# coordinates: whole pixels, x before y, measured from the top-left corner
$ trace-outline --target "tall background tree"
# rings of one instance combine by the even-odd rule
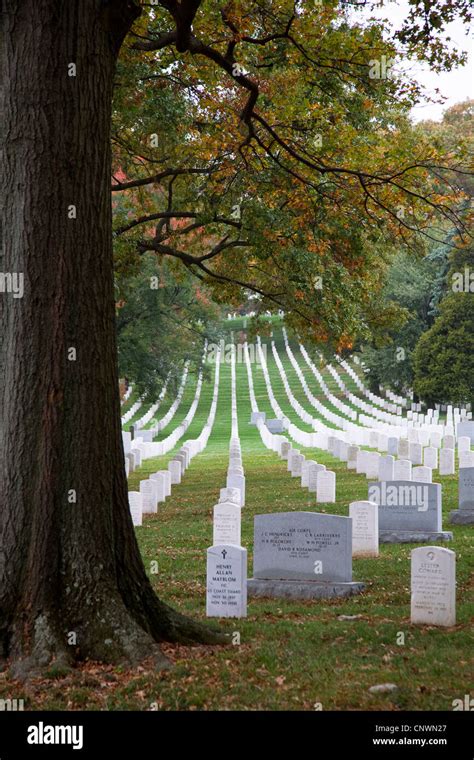
[[[4,0],[0,21],[2,81],[1,188],[5,271],[25,274],[25,295],[21,300],[2,295],[3,340],[0,451],[0,644],[18,673],[26,674],[55,660],[65,665],[79,659],[136,661],[152,654],[163,664],[158,641],[217,641],[214,632],[177,614],[155,596],[142,563],[129,514],[120,425],[112,248],[110,127],[116,60],[125,37],[141,10],[134,0]],[[156,158],[144,147],[133,154],[138,176],[133,178],[125,160],[135,127],[132,123],[116,167],[127,175],[113,179],[113,193],[166,183],[164,204],[151,210],[158,222],[152,233],[140,223],[138,250],[169,254],[191,271],[223,288],[235,285],[259,292],[263,303],[287,304],[294,320],[315,334],[338,341],[354,328],[357,315],[348,307],[352,290],[362,302],[371,257],[382,229],[406,237],[433,230],[436,217],[459,224],[452,192],[446,193],[445,177],[456,165],[413,137],[399,103],[408,107],[416,98],[416,89],[402,78],[371,78],[372,60],[395,53],[395,42],[383,39],[381,24],[352,22],[341,4],[331,0],[322,7],[290,2],[204,3],[199,0],[165,0],[144,7],[123,58],[136,60],[144,74],[172,87],[172,76],[187,89],[186,114],[195,122],[192,134],[186,122],[176,137],[181,161],[167,165],[165,151]],[[404,43],[438,66],[451,62],[437,36],[439,14],[433,18],[408,20]],[[174,180],[185,173],[193,203],[200,190],[192,180],[202,175],[207,181],[202,208],[174,208]],[[314,297],[305,296],[305,285],[322,275],[321,316],[314,321]],[[191,234],[191,244],[182,249],[176,240]],[[144,86],[134,92],[138,106],[143,102]],[[436,9],[453,9],[449,0],[436,3]],[[155,123],[166,118],[165,108],[155,112]],[[172,221],[189,219],[186,232]]]
[[[422,391],[426,400],[443,402],[450,399],[449,392],[455,392],[457,403],[471,401],[465,380],[465,368],[470,367],[470,341],[453,341],[459,361],[449,362],[449,370],[442,371],[441,364],[446,364],[444,352],[439,353],[442,322],[437,322],[436,333],[440,335],[436,351],[431,340],[434,336],[431,328],[440,311],[442,299],[451,291],[450,273],[461,267],[459,256],[469,265],[469,256],[456,228],[446,224],[441,231],[440,240],[427,237],[420,255],[414,257],[395,244],[393,248],[393,262],[388,269],[382,294],[386,309],[392,306],[394,318],[386,325],[377,327],[376,322],[369,341],[356,346],[361,349],[369,384],[376,393],[381,384],[403,394],[411,390]],[[474,100],[459,103],[448,109],[440,122],[422,122],[416,128],[438,148],[451,155],[462,156],[467,166],[474,155]],[[472,229],[472,199],[474,195],[474,174],[460,172],[453,180],[457,190],[462,193],[457,210],[467,229]],[[449,315],[460,317],[463,304],[467,311],[461,320],[467,328],[469,321],[469,298],[450,302]],[[414,387],[415,373],[414,362],[415,348],[418,358],[418,379]]]
[[[452,251],[449,259],[450,263],[445,282],[445,294],[439,304],[438,310],[439,314],[430,328],[421,337],[416,347],[414,358],[414,390],[430,407],[437,403],[451,403],[456,405],[470,403],[474,406],[474,246],[470,246]]]
[[[207,288],[173,261],[157,261],[148,254],[141,258],[139,270],[133,275],[118,280],[117,325],[120,376],[132,381],[139,395],[155,402],[166,381],[169,396],[176,390],[182,374],[184,362],[189,360],[191,370],[201,364],[204,339],[215,343],[220,337],[222,311],[211,299]]]

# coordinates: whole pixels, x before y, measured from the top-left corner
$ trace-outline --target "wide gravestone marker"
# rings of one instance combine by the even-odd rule
[[[289,598],[322,598],[348,596],[362,591],[365,584],[352,582],[352,522],[350,518],[309,512],[290,512],[255,516],[254,524],[254,578],[248,581],[249,595]]]
[[[456,622],[455,597],[455,566],[456,556],[454,551],[435,546],[415,548],[411,553],[411,623],[416,624],[425,624],[439,626],[454,626]]]
[[[452,532],[442,532],[441,491],[441,485],[437,484],[408,481],[385,481],[369,484],[368,499],[379,505],[379,542],[384,543],[428,543],[432,541],[451,540]]]
[[[207,551],[207,576],[206,613],[207,617],[246,617],[247,613],[247,552],[245,548],[229,544],[212,546]]]
[[[458,510],[455,510],[450,513],[450,522],[454,524],[474,524],[474,467],[459,468],[459,483]]]

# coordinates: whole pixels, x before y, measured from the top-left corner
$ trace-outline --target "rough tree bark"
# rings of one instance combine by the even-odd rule
[[[3,272],[24,274],[24,298],[0,293],[4,333],[0,405],[0,656],[9,657],[16,672],[26,674],[55,661],[68,664],[77,659],[134,662],[154,654],[158,665],[166,663],[156,641],[221,642],[223,636],[178,614],[157,598],[145,572],[136,541],[128,507],[121,435],[115,334],[110,185],[111,167],[109,132],[115,62],[122,40],[140,9],[128,0],[3,0],[0,28],[2,79],[1,189],[4,247]]]

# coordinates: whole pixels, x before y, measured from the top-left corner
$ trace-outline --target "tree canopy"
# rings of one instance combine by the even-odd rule
[[[130,261],[148,251],[180,263],[211,288],[217,301],[239,304],[248,291],[258,294],[257,311],[284,309],[288,323],[311,338],[341,350],[391,316],[383,311],[379,295],[387,260],[388,242],[420,250],[423,238],[442,241],[447,225],[466,233],[457,207],[463,189],[457,179],[468,171],[463,152],[455,152],[412,127],[407,113],[420,96],[420,87],[396,64],[402,54],[414,54],[436,66],[452,66],[456,59],[440,42],[437,23],[454,12],[450,5],[437,2],[428,20],[408,18],[404,26],[387,36],[384,23],[361,16],[341,3],[248,2],[208,3],[184,0],[147,5],[133,28],[120,63],[115,99],[113,134],[115,173],[112,189],[115,199],[122,198],[114,226],[120,258]]]

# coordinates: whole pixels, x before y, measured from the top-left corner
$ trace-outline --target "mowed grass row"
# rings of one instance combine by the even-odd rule
[[[344,600],[297,601],[249,599],[247,619],[207,620],[207,624],[231,633],[235,644],[225,647],[164,647],[174,667],[168,671],[107,669],[87,667],[52,684],[36,683],[23,690],[29,708],[69,709],[258,710],[362,710],[451,710],[453,700],[464,697],[472,682],[472,619],[474,609],[472,587],[472,527],[453,527],[454,540],[449,546],[457,552],[457,625],[449,630],[410,625],[410,545],[383,545],[378,559],[358,559],[353,561],[353,578],[367,583],[364,594]],[[144,560],[157,593],[170,604],[205,622],[206,548],[212,544],[212,508],[225,481],[230,433],[230,366],[223,363],[215,425],[206,450],[192,461],[190,468],[157,515],[147,517],[137,534]],[[253,515],[269,512],[305,510],[347,515],[349,501],[367,498],[367,480],[321,450],[301,449],[307,455],[337,472],[336,504],[321,505],[286,471],[286,463],[263,447],[258,430],[249,424],[251,410],[245,364],[238,364],[236,372],[239,422],[247,489],[246,505],[242,512],[242,545],[248,549],[248,572],[252,576]],[[198,435],[209,413],[214,379],[211,375],[204,385],[195,420],[179,444]],[[307,429],[288,402],[270,351],[266,353],[274,391],[284,413],[302,429]],[[443,485],[444,528],[450,510],[457,506],[457,477],[434,478]],[[151,472],[166,466],[173,452],[166,457],[148,461],[128,479],[130,491]],[[255,391],[260,409],[273,417],[261,369],[253,364]],[[291,378],[285,362],[291,387],[301,404],[311,411],[296,374]],[[369,686],[388,682],[398,685],[396,693],[370,695]],[[323,400],[314,378],[306,379],[315,395]],[[339,620],[340,615],[357,616],[354,620]]]

